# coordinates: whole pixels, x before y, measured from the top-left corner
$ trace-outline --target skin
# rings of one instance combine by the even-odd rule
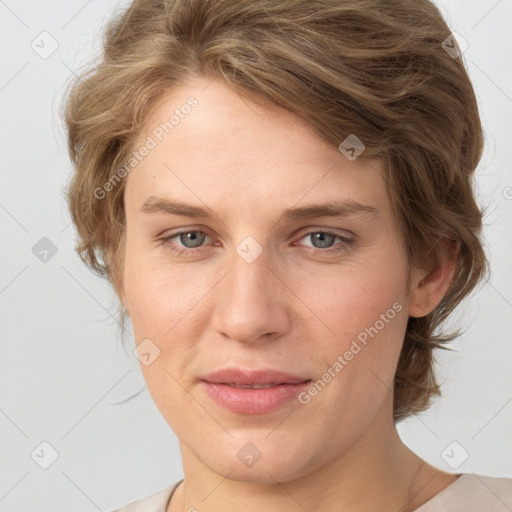
[[[319,138],[306,123],[287,111],[243,99],[219,80],[201,78],[167,92],[147,120],[136,145],[142,144],[155,128],[192,95],[199,103],[128,175],[125,189],[126,229],[122,284],[118,293],[131,318],[136,343],[149,338],[161,352],[150,365],[140,365],[155,404],[180,441],[185,480],[176,490],[166,512],[196,509],[202,512],[245,510],[249,511],[345,510],[358,511],[413,511],[457,479],[427,464],[401,443],[392,418],[393,380],[408,317],[426,315],[438,304],[448,287],[454,269],[453,252],[444,251],[434,268],[412,270],[410,289],[407,285],[406,261],[385,188],[382,161],[360,157],[353,162]],[[293,399],[275,412],[256,416],[237,414],[223,409],[205,394],[199,380],[207,373],[228,366],[278,369],[318,380],[366,327],[373,326],[396,303],[402,309],[306,406]],[[285,220],[283,210],[328,202],[332,200],[351,200],[373,206],[378,213],[359,212],[337,217]],[[141,205],[153,195],[211,209],[211,218],[196,218],[160,212],[141,212]],[[262,254],[248,264],[235,249],[249,235],[261,245]],[[253,467],[245,467],[236,454],[249,441],[263,454]],[[187,239],[175,234],[182,231],[207,233],[201,246],[188,245],[188,255],[171,251],[187,248]],[[322,247],[313,233],[332,232]],[[337,238],[351,236],[352,244]]]

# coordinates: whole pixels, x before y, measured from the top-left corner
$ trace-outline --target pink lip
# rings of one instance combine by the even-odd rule
[[[261,389],[239,388],[224,384],[212,383],[202,381],[206,394],[224,408],[235,413],[251,415],[268,413],[280,407],[307,389],[310,384],[310,380],[296,384],[283,384]]]
[[[268,413],[280,407],[307,389],[311,380],[287,373],[270,370],[264,370],[248,371],[235,368],[220,370],[204,377],[201,384],[204,388],[207,395],[223,407],[232,412],[251,415]],[[259,385],[271,384],[271,387],[261,389],[239,388],[229,384],[248,385],[260,384]]]

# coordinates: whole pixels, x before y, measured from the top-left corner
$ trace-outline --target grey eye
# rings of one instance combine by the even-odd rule
[[[195,248],[201,246],[207,234],[199,231],[190,231],[192,232],[187,232],[179,234],[179,240],[181,244],[188,248]]]
[[[315,232],[308,235],[310,237],[314,247],[323,248],[330,247],[334,242],[337,237],[338,236],[333,234],[322,232]]]

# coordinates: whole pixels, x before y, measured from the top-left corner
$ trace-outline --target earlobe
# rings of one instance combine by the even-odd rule
[[[459,243],[444,238],[438,245],[437,264],[434,268],[428,271],[422,270],[417,270],[411,293],[409,299],[408,314],[412,317],[422,317],[427,315],[433,311],[442,300],[449,288],[455,273],[459,248]]]

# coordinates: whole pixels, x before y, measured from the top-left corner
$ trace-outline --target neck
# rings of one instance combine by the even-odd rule
[[[318,470],[285,482],[261,483],[234,480],[217,474],[209,468],[181,443],[181,449],[185,478],[174,494],[167,512],[198,509],[202,512],[234,512],[239,510],[242,503],[245,512],[258,512],[263,509],[267,512],[292,512],[300,509],[317,511],[348,510],[352,512],[392,510],[403,512],[412,512],[455,480],[455,476],[444,473],[428,465],[403,444],[390,417],[377,414],[376,418],[350,448],[338,457],[320,466]]]

